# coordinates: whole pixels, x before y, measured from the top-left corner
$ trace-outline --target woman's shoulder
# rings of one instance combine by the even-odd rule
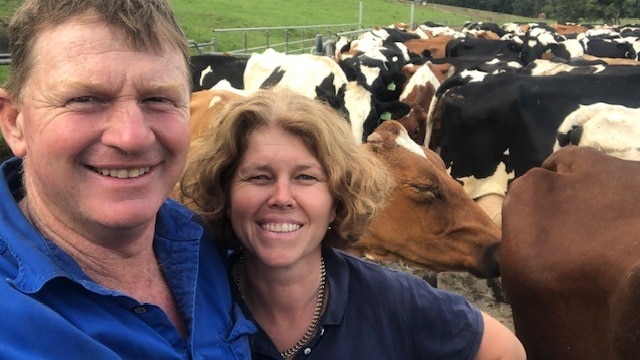
[[[426,289],[433,289],[430,284],[423,279],[412,274],[399,270],[386,267],[378,263],[362,258],[341,250],[335,250],[335,254],[343,261],[349,275],[350,281],[362,285],[366,284],[375,288],[390,289],[398,289],[402,287],[410,287],[408,288],[423,287]]]

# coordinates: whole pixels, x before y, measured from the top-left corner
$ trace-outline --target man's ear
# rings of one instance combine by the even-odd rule
[[[12,96],[4,89],[0,89],[0,127],[5,141],[11,149],[14,155],[18,157],[24,157],[26,154],[26,142],[24,137],[21,114],[16,106]]]

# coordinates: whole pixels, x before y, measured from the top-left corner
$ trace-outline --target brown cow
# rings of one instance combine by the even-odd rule
[[[219,90],[211,89],[194,92],[193,91],[190,106],[190,112],[191,118],[190,122],[191,136],[192,139],[200,135],[206,130],[215,114],[220,111],[223,106],[234,100],[241,99],[243,96],[237,93],[227,90]]]
[[[551,24],[550,27],[554,29],[557,34],[566,35],[574,35],[582,33],[584,33],[588,30],[587,27],[581,25],[571,24],[561,24],[555,23],[557,24]]]
[[[240,99],[244,96],[235,91],[219,89],[210,89],[193,92],[191,96],[190,109],[190,127],[192,140],[201,135],[205,132],[207,128],[215,118],[215,114],[219,112],[225,105],[234,100]],[[178,182],[172,191],[171,198],[182,201],[180,193],[180,185]]]
[[[411,39],[404,42],[404,45],[412,52],[416,54],[424,56],[428,58],[441,58],[445,57],[445,52],[446,44],[451,40],[455,38],[450,35],[440,35],[431,38],[425,39]]]
[[[640,355],[640,242],[640,207],[638,203],[640,191],[640,162],[619,159],[605,154],[591,147],[570,146],[556,151],[538,168],[534,168],[512,182],[506,197],[503,210],[503,240],[501,250],[501,269],[503,289],[512,309],[516,334],[524,345],[530,360],[601,360],[638,359]]]
[[[409,80],[404,86],[403,91],[398,99],[411,107],[410,113],[402,118],[393,119],[400,122],[407,130],[412,140],[419,144],[424,144],[427,131],[427,114],[437,89],[447,76],[442,73],[443,65],[435,65],[430,62],[420,65],[407,64],[403,67],[402,71]],[[451,68],[449,64],[444,65],[447,69]]]
[[[386,121],[379,126],[363,145],[389,167],[397,183],[396,187],[385,209],[374,222],[364,237],[349,251],[376,260],[399,260],[435,271],[467,271],[482,278],[499,276],[498,252],[501,234],[499,228],[465,192],[461,185],[449,176],[441,159],[436,153],[411,141],[402,125],[394,121]]]

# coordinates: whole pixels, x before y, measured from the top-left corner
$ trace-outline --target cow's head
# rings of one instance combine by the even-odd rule
[[[397,184],[384,210],[375,220],[363,238],[350,250],[359,255],[378,260],[400,260],[436,271],[467,271],[482,278],[498,276],[499,272],[498,252],[501,234],[500,229],[469,196],[458,182],[449,176],[442,161],[436,153],[418,145],[409,138],[403,125],[390,119],[379,126],[363,145],[384,163],[392,173]]]

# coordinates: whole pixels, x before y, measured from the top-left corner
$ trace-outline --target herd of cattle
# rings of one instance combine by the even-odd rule
[[[467,23],[460,31],[428,22],[412,30],[401,24],[370,30],[353,39],[341,38],[325,44],[331,56],[283,54],[270,49],[244,58],[222,55],[192,56],[192,136],[199,135],[222,105],[261,88],[284,86],[330,104],[350,122],[354,138],[390,168],[398,183],[395,193],[364,239],[350,251],[377,260],[401,260],[436,271],[467,271],[484,278],[502,277],[502,285],[513,310],[515,330],[525,345],[530,359],[628,359],[640,357],[640,318],[634,308],[640,298],[637,226],[640,213],[640,164],[640,137],[636,120],[640,120],[640,28],[635,26],[601,26]]]

